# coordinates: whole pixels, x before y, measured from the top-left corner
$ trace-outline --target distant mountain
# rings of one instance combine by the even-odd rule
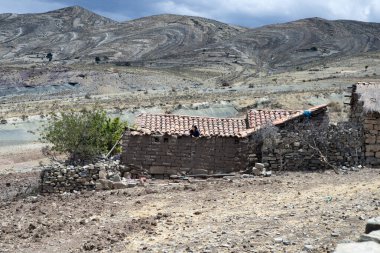
[[[260,28],[248,30],[232,39],[231,43],[256,61],[264,66],[270,67],[274,69],[292,67],[314,61],[323,59],[356,55],[360,53],[380,50],[380,24],[376,23],[368,23],[344,20],[330,21],[318,18],[311,18],[283,24],[265,26]]]
[[[67,64],[78,62],[86,63],[93,62],[96,56],[100,62],[105,61],[121,64],[137,64],[145,66],[156,66],[175,67],[187,65],[199,66],[221,64],[238,64],[262,69],[279,70],[291,68],[312,62],[341,57],[353,56],[365,52],[378,51],[380,47],[380,24],[341,20],[337,21],[330,21],[318,18],[305,19],[283,24],[272,25],[251,29],[226,24],[213,20],[197,17],[170,15],[158,15],[119,23],[76,6],[40,14],[0,14],[0,63],[29,63],[47,61],[43,57],[51,51],[54,60]]]

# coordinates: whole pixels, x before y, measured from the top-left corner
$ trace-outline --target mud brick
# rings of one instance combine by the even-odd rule
[[[374,125],[378,124],[377,120],[373,119],[365,119],[364,122],[366,124],[370,124]]]
[[[167,168],[165,172],[165,174],[172,175],[178,174],[180,172],[179,168],[175,167],[171,167],[173,168]]]
[[[380,152],[380,145],[372,144],[366,146],[366,150],[370,152]]]
[[[166,170],[166,167],[164,166],[151,166],[149,170],[151,174],[165,174]]]
[[[374,157],[375,156],[375,152],[371,152],[367,151],[366,153],[365,151],[365,156],[368,157]]]

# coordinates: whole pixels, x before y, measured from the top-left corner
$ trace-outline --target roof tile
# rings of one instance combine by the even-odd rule
[[[221,118],[203,117],[179,115],[163,114],[141,114],[137,117],[136,122],[137,130],[132,132],[132,135],[140,135],[163,134],[183,136],[183,135],[188,136],[192,125],[196,125],[200,131],[202,136],[214,136],[245,137],[251,134],[260,128],[269,124],[277,125],[300,116],[303,115],[303,111],[299,110],[250,110],[247,114],[247,118]],[[322,105],[309,109],[308,111],[318,113],[321,109],[325,109],[328,105]]]

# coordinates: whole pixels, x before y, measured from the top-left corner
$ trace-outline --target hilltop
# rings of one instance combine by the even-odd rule
[[[115,63],[126,62],[140,66],[158,66],[173,67],[195,65],[202,66],[237,63],[261,70],[284,71],[313,62],[345,57],[355,56],[362,53],[380,50],[380,24],[344,20],[332,21],[316,18],[305,19],[282,24],[271,25],[251,29],[230,25],[206,18],[174,15],[157,15],[124,22],[117,22],[101,16],[80,7],[76,6],[40,14],[0,14],[0,28],[3,32],[0,36],[0,63],[18,63],[39,62],[46,52],[53,52],[54,59],[63,63],[92,63],[96,57]]]

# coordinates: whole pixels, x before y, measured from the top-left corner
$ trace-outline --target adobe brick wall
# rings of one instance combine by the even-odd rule
[[[362,143],[364,151],[366,163],[369,166],[376,167],[380,166],[380,113],[366,113],[364,110],[362,101],[359,101],[359,95],[355,92],[355,88],[354,88],[351,99],[350,121],[360,124],[362,132],[363,138],[363,143]]]
[[[363,118],[363,128],[365,140],[365,155],[367,164],[371,166],[376,167],[380,166],[380,114],[378,113],[374,113],[370,114],[366,114]]]
[[[247,160],[248,140],[229,137],[192,138],[187,136],[180,137],[165,135],[132,135],[127,131],[122,141],[123,151],[121,159],[122,163],[127,165],[131,164],[139,166],[149,170],[152,175],[167,175],[184,173],[189,174],[205,174],[228,173],[245,169],[247,165]]]

